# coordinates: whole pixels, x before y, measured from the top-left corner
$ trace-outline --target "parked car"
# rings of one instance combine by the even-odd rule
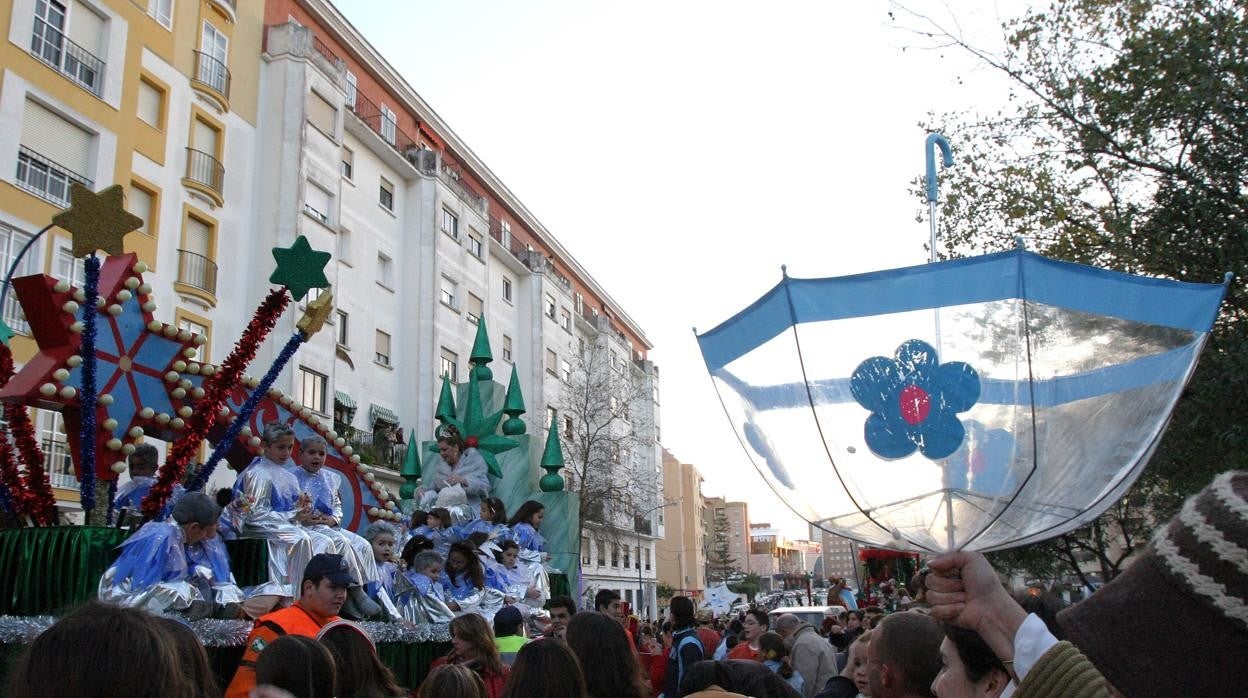
[[[825,605],[823,606],[800,606],[776,608],[769,612],[770,623],[773,628],[779,616],[788,613],[794,614],[804,621],[817,629],[821,627],[825,616],[836,616],[846,611],[845,607],[837,605]]]

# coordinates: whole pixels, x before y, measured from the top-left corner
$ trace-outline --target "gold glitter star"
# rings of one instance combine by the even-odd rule
[[[97,250],[103,250],[110,255],[116,256],[124,253],[123,239],[126,234],[138,229],[143,225],[143,220],[124,209],[123,189],[121,185],[114,185],[98,193],[91,192],[87,187],[74,183],[71,188],[71,207],[53,217],[53,223],[72,234],[72,252],[75,257],[83,257],[93,254]]]
[[[322,329],[333,310],[333,295],[331,291],[325,290],[316,299],[309,302],[303,315],[297,324],[297,329],[303,333],[306,340]]]

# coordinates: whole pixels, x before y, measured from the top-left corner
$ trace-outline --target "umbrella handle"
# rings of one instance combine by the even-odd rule
[[[937,202],[938,195],[938,183],[935,156],[935,146],[940,149],[942,156],[942,163],[945,168],[952,167],[954,163],[950,146],[948,141],[943,135],[936,133],[929,133],[926,138],[925,143],[926,173],[926,198],[929,203]]]

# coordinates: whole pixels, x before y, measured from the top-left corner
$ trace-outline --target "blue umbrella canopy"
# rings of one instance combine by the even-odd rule
[[[915,551],[995,550],[1053,537],[1091,521],[1125,493],[1150,458],[1207,339],[1226,287],[1136,276],[1053,260],[1021,250],[847,277],[802,280],[789,277],[745,309],[697,339],[727,416],[752,462],[773,490],[800,516],[826,530],[870,544]]]

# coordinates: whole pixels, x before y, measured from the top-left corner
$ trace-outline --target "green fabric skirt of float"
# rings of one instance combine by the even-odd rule
[[[60,615],[66,610],[96,597],[99,579],[118,554],[117,547],[129,536],[126,531],[110,527],[63,526],[59,527],[10,529],[0,531],[0,615]]]

